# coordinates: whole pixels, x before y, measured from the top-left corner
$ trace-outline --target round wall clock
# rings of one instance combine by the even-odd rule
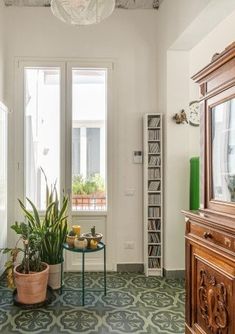
[[[189,124],[195,126],[199,126],[200,124],[200,113],[199,102],[197,101],[193,101],[189,103]]]

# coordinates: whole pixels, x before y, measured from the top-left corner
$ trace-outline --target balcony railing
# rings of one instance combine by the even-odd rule
[[[73,195],[72,198],[72,207],[73,211],[105,211],[106,209],[106,196],[84,195]]]

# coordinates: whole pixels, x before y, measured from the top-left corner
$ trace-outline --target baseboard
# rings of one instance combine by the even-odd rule
[[[122,264],[117,264],[117,272],[130,272],[143,273],[144,271],[144,265],[141,263],[120,263]],[[163,269],[163,271],[164,277],[168,278],[177,279],[184,279],[185,275],[185,270],[169,270]]]
[[[132,272],[143,273],[144,271],[144,265],[141,263],[124,263],[120,264],[117,264],[117,272]]]
[[[164,277],[168,278],[177,279],[184,279],[185,277],[185,270],[169,270],[163,269],[163,271]]]

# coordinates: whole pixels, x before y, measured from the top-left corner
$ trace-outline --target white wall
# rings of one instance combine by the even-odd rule
[[[168,270],[175,270],[184,269],[185,265],[184,254],[184,219],[180,213],[181,209],[188,208],[189,198],[189,158],[191,155],[189,143],[190,128],[186,125],[176,125],[172,118],[173,115],[183,109],[187,110],[188,104],[190,100],[189,81],[189,56],[187,52],[171,50],[171,46],[188,27],[191,23],[204,9],[210,1],[208,0],[193,1],[183,0],[176,1],[168,0],[164,0],[160,9],[160,13],[158,25],[159,36],[158,41],[158,112],[165,112],[165,134],[164,138],[165,166],[165,184],[164,209],[165,213],[164,222],[164,267]],[[198,152],[199,142],[195,144],[196,148],[194,154]]]
[[[5,35],[4,34],[4,11],[5,9],[3,5],[3,1],[1,0],[0,1],[0,101],[3,100],[4,82],[3,84],[4,78],[4,44],[5,46],[4,39]]]
[[[165,142],[166,149],[165,180],[165,242],[164,246],[165,254],[165,268],[168,270],[184,269],[184,227],[183,218],[180,211],[183,207],[188,209],[189,195],[188,183],[189,175],[189,155],[190,155],[188,142],[190,127],[186,124],[177,124],[172,119],[173,115],[183,109],[187,110],[189,95],[189,61],[188,52],[169,51],[167,54],[167,103],[166,108],[167,112],[165,116],[165,127],[166,131]]]
[[[190,24],[200,13],[208,4],[212,0],[179,0],[175,1],[171,0],[164,0],[159,10],[158,31],[158,90],[157,94],[158,102],[158,110],[165,112],[166,110],[166,94],[167,90],[166,86],[167,70],[167,52],[171,46],[187,28]]]
[[[230,15],[219,24],[203,39],[190,51],[190,75],[194,74],[210,62],[214,54],[222,51],[230,44],[235,41],[235,10]]]
[[[110,58],[115,60],[114,72],[115,76],[114,102],[115,124],[114,129],[116,140],[114,141],[112,159],[115,165],[112,171],[113,187],[113,221],[106,224],[112,223],[115,229],[113,233],[113,240],[109,240],[109,246],[116,250],[116,263],[143,263],[142,234],[142,166],[132,164],[132,151],[142,149],[142,114],[157,111],[157,79],[156,75],[157,55],[157,48],[156,37],[158,12],[151,10],[128,11],[124,10],[116,10],[112,16],[100,24],[86,27],[72,27],[64,24],[51,15],[49,8],[6,8],[6,16],[8,33],[7,54],[8,61],[7,65],[8,81],[7,99],[12,106],[14,99],[14,58],[19,56],[34,57],[57,57],[100,58]],[[10,127],[10,159],[11,163],[10,172],[13,177],[16,169],[14,138],[15,115],[12,116]],[[134,241],[134,250],[124,250],[124,241]],[[12,177],[9,190],[13,199],[15,192],[14,185],[16,180]],[[134,189],[134,196],[128,198],[125,194],[127,189]],[[12,218],[14,218],[14,207],[12,207]]]

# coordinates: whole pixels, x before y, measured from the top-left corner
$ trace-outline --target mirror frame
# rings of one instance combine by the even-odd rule
[[[217,200],[213,198],[213,187],[212,164],[212,109],[216,106],[234,98],[235,98],[235,87],[232,87],[227,90],[222,92],[217,95],[212,97],[205,101],[205,108],[204,106],[205,116],[204,120],[205,122],[205,131],[204,154],[205,163],[204,180],[204,185],[205,199],[204,208],[213,211],[234,215],[235,213],[235,202],[229,202],[225,201]]]

